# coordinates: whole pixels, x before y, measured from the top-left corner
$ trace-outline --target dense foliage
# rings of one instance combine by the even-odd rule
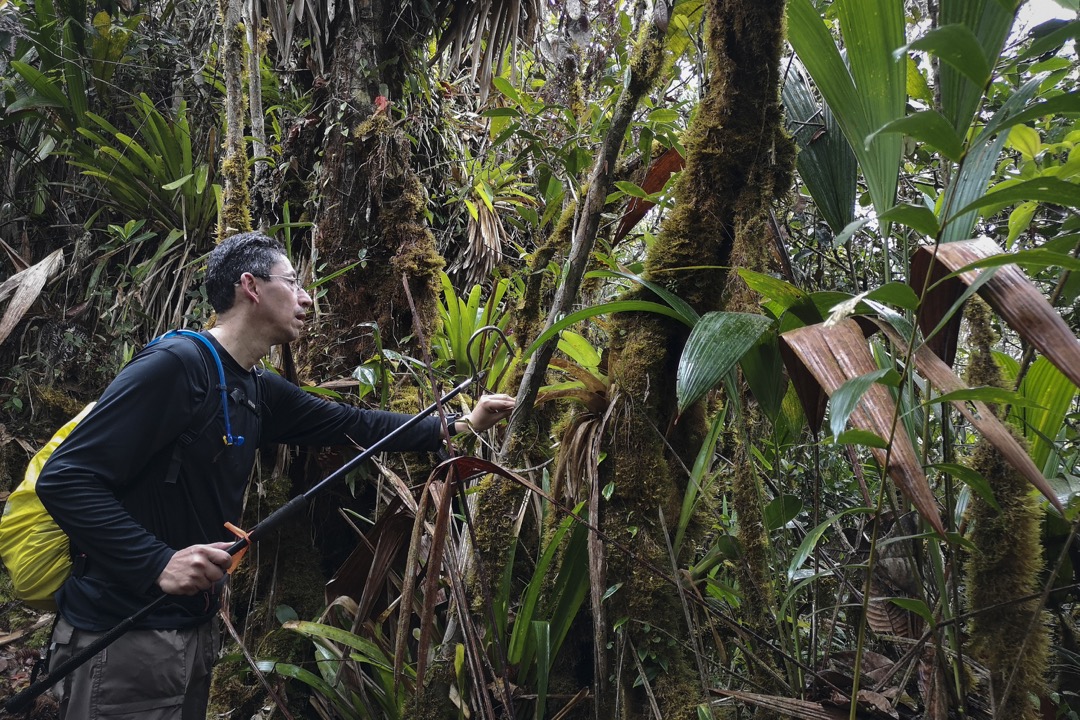
[[[1080,178],[1075,19],[1016,30],[1020,0],[762,0],[550,2],[190,3],[0,0],[0,237],[7,279],[0,283],[0,497],[16,485],[29,452],[100,389],[140,345],[172,326],[205,327],[213,318],[199,287],[203,259],[222,228],[254,226],[283,239],[318,306],[308,335],[265,362],[316,394],[364,405],[415,411],[444,386],[485,370],[473,391],[519,392],[519,411],[506,429],[456,439],[457,460],[433,468],[431,458],[385,458],[315,509],[314,531],[297,526],[234,580],[233,647],[216,672],[215,701],[249,717],[265,706],[291,717],[737,717],[753,712],[798,717],[1080,717],[1080,572],[1078,447]],[[338,457],[285,451],[263,455],[251,493],[249,524],[332,467]],[[4,595],[6,632],[35,620]]]

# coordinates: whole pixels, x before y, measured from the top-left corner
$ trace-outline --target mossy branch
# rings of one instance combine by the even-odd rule
[[[618,158],[633,114],[645,93],[654,85],[663,65],[663,48],[665,29],[653,21],[642,28],[632,56],[629,69],[630,77],[618,99],[599,153],[588,180],[588,188],[573,236],[567,272],[561,282],[544,326],[544,331],[568,313],[577,296],[595,241],[605,200],[611,189]],[[529,421],[533,405],[558,342],[557,336],[543,344],[530,358],[519,387],[516,410],[510,421],[506,436],[509,442]],[[509,446],[505,443],[501,454],[506,455]]]

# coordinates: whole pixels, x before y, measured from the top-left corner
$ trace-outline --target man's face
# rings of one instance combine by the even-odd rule
[[[256,279],[259,294],[261,314],[266,321],[272,344],[288,343],[297,339],[304,327],[307,311],[312,305],[311,297],[298,282],[296,272],[287,258],[283,257],[273,265],[268,277]]]

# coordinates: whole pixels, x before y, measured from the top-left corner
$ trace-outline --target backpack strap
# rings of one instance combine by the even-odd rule
[[[211,380],[211,389],[217,389],[220,398],[226,433],[222,441],[228,446],[234,445],[239,446],[244,443],[244,436],[232,436],[228,404],[228,397],[223,368],[218,352],[212,343],[203,335],[189,330],[180,329],[168,332],[148,343],[148,347],[165,338],[176,335],[181,335],[202,343],[209,350],[214,362],[218,382],[215,386],[213,374],[206,362],[205,353],[198,352]],[[163,482],[172,484],[177,481],[185,450],[194,440],[203,435],[216,415],[213,399],[213,392],[208,394],[190,426],[178,439],[174,445],[169,465]]]

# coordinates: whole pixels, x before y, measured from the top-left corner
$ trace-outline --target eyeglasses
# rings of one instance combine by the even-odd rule
[[[302,286],[299,283],[298,277],[294,275],[271,274],[260,276],[256,276],[265,279],[277,278],[280,279],[295,292],[304,290]]]

